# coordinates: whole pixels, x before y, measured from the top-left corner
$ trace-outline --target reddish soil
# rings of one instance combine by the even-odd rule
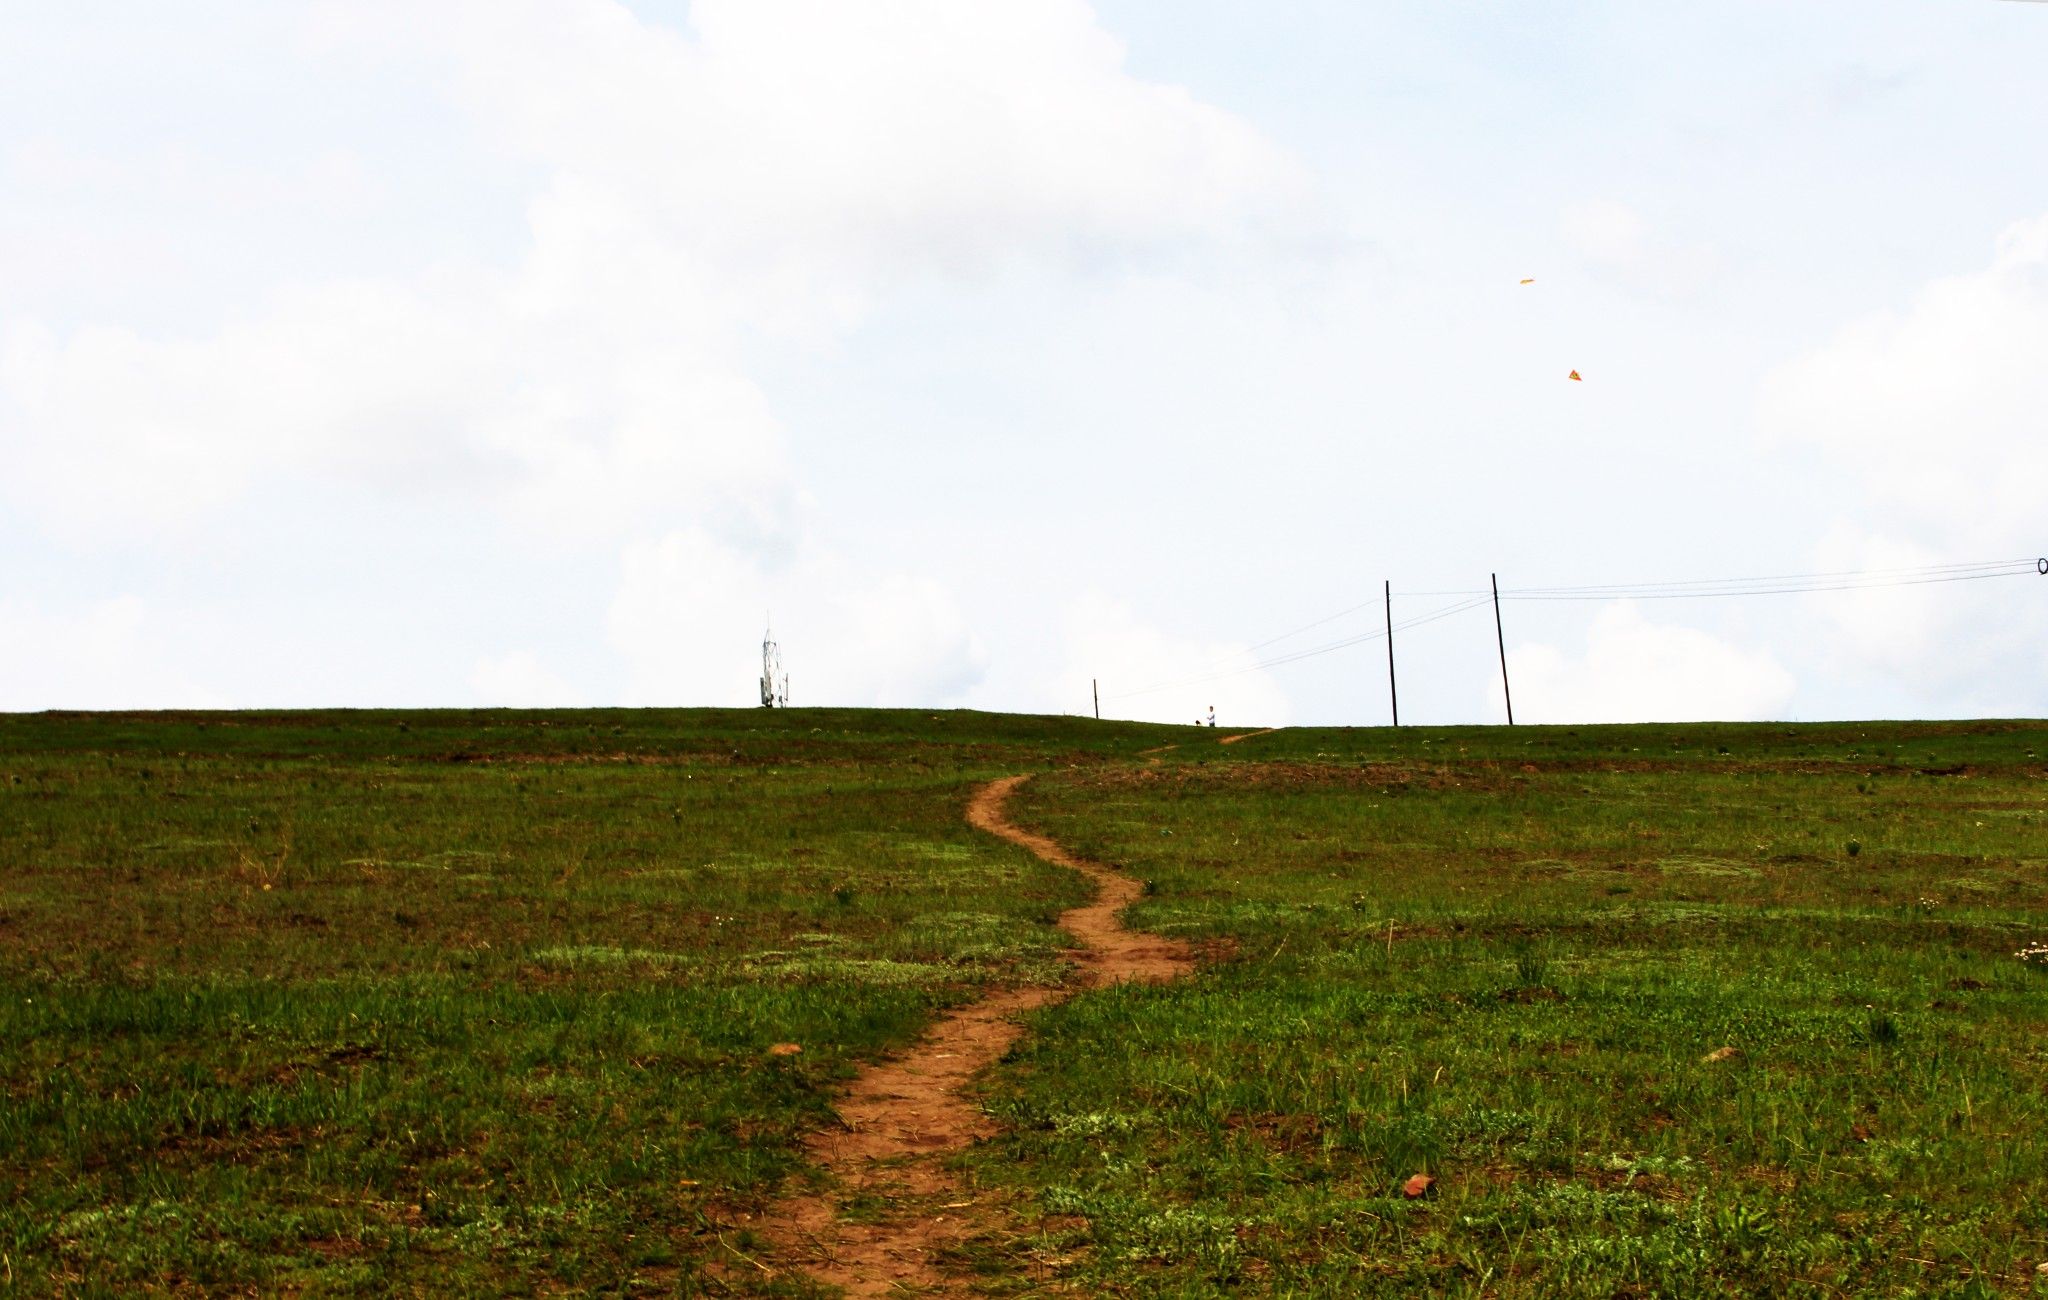
[[[1262,735],[1272,734],[1280,728],[1266,728],[1250,732],[1235,734],[1219,738],[1219,743],[1225,745],[1233,744]]]
[[[1018,776],[1000,779],[980,789],[968,806],[966,816],[972,825],[1027,848],[1043,860],[1081,872],[1097,886],[1095,901],[1061,915],[1059,925],[1087,946],[1078,956],[1087,988],[1129,980],[1160,983],[1191,971],[1194,962],[1186,944],[1126,929],[1118,914],[1144,892],[1141,882],[1071,854],[1050,838],[1022,829],[1008,820],[1003,809],[1009,797],[1028,777]]]
[[[1089,877],[1097,887],[1093,902],[1063,914],[1059,924],[1079,942],[1080,980],[1068,988],[1007,990],[944,1016],[905,1056],[873,1065],[858,1076],[838,1110],[844,1127],[811,1136],[808,1151],[838,1184],[834,1195],[797,1195],[771,1209],[762,1230],[778,1263],[855,1297],[965,1294],[965,1288],[941,1269],[938,1256],[970,1238],[1003,1226],[993,1195],[966,1187],[942,1159],[998,1129],[964,1093],[974,1075],[997,1060],[1022,1033],[1015,1016],[1092,988],[1129,980],[1157,982],[1191,971],[1193,958],[1186,945],[1125,929],[1117,914],[1143,891],[1139,882],[1072,855],[1050,839],[1019,828],[1004,814],[1006,800],[1027,777],[998,779],[976,792],[965,813],[971,824]],[[844,1218],[839,1202],[858,1198],[864,1221]]]

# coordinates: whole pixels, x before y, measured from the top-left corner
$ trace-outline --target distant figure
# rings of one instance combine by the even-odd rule
[[[1216,716],[1213,704],[1209,707],[1207,719],[1207,725],[1213,729],[1216,725]]]

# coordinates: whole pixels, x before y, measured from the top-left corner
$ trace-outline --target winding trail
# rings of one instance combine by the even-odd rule
[[[1017,1014],[1069,998],[1077,992],[1125,981],[1161,982],[1188,973],[1195,963],[1185,944],[1124,928],[1118,914],[1143,892],[1140,882],[1072,855],[1051,839],[1020,828],[1007,818],[1005,804],[1027,775],[994,780],[976,791],[965,812],[973,826],[1027,848],[1045,861],[1080,872],[1096,885],[1094,901],[1062,914],[1058,924],[1077,941],[1078,979],[1066,987],[1005,990],[947,1014],[904,1055],[863,1069],[838,1108],[844,1127],[815,1134],[806,1142],[810,1155],[837,1181],[840,1199],[859,1201],[861,1221],[848,1220],[833,1197],[808,1194],[789,1197],[770,1210],[761,1229],[776,1262],[855,1297],[961,1294],[937,1263],[938,1254],[1001,1222],[988,1194],[967,1187],[943,1165],[944,1158],[998,1129],[963,1092],[975,1074],[1000,1058],[1022,1033]]]

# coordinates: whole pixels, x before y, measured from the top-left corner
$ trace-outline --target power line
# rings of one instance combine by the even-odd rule
[[[1225,665],[1266,648],[1370,607],[1373,602],[1365,602],[1345,609],[1216,659],[1203,669],[1197,671],[1205,672],[1215,670],[1221,673]],[[1145,690],[1111,698],[1127,698],[1129,694],[1146,693],[1158,688],[1145,688]],[[1248,667],[1229,671],[1249,671]]]
[[[1657,600],[1820,593],[1929,585],[2048,573],[2048,557],[1732,578],[1504,589],[1497,594],[1503,600],[1554,601]],[[1368,632],[1236,667],[1223,665],[1373,606],[1376,602],[1362,602],[1261,641],[1214,662],[1214,669],[1111,696],[1111,700],[1123,700],[1287,665],[1378,640],[1486,605],[1495,598],[1490,588],[1399,593],[1406,597],[1458,597],[1457,603]]]
[[[1824,571],[1819,573],[1759,575],[1748,577],[1502,589],[1504,600],[1573,596],[1592,598],[1641,598],[1652,592],[1683,589],[1704,594],[1776,594],[1780,587],[1795,590],[1826,590],[1868,586],[1913,585],[1930,580],[1956,580],[1979,576],[2015,576],[2035,569],[2040,562],[2030,556],[2016,559],[1877,569]],[[1474,596],[1488,593],[1484,588],[1404,592],[1400,594],[1418,597]],[[1769,590],[1750,591],[1751,587]]]
[[[1876,577],[1891,575],[1917,575],[2022,565],[2031,567],[2035,562],[2031,556],[2006,560],[1980,561],[1870,569],[1821,571],[1816,573],[1759,575],[1743,578],[1703,579],[1642,583],[1581,584],[1577,586],[1554,588],[1530,588],[1522,590],[1579,590],[1645,587],[1706,586],[1745,583]]]
[[[1915,586],[2027,575],[2037,572],[2037,560],[2026,559],[1968,564],[1735,579],[1719,579],[1684,582],[1626,584],[1604,584],[1570,587],[1504,589],[1503,600],[1641,600],[1686,599],[1827,592]]]
[[[1388,635],[1385,628],[1306,649],[1292,652],[1259,662],[1191,676],[1150,686],[1108,697],[1113,700],[1129,699],[1179,687],[1201,684],[1244,673],[1282,666],[1325,654],[1382,639]],[[1455,605],[1395,623],[1392,630],[1398,632],[1425,625],[1478,607],[1487,602],[1482,599],[1464,601]],[[1306,626],[1313,627],[1343,616],[1339,614]],[[1295,634],[1289,633],[1262,643],[1267,645]]]

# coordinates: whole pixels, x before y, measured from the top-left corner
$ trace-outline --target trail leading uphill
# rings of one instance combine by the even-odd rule
[[[1017,827],[1005,814],[1006,800],[1029,777],[1013,775],[978,789],[966,809],[967,820],[977,828],[1024,846],[1044,860],[1083,873],[1097,886],[1094,901],[1062,914],[1058,924],[1078,942],[1079,979],[1062,989],[1010,989],[949,1013],[901,1057],[873,1065],[858,1075],[839,1107],[843,1128],[812,1135],[809,1152],[837,1181],[841,1195],[889,1207],[887,1220],[848,1221],[829,1196],[799,1194],[772,1208],[763,1228],[777,1262],[856,1297],[952,1293],[955,1289],[934,1261],[937,1253],[992,1225],[994,1213],[942,1166],[943,1157],[995,1132],[997,1128],[962,1092],[975,1074],[1000,1058],[1023,1031],[1015,1016],[1084,991],[1124,981],[1164,982],[1190,972],[1194,961],[1184,944],[1124,928],[1118,913],[1142,893],[1140,882],[1074,856],[1050,839]]]

